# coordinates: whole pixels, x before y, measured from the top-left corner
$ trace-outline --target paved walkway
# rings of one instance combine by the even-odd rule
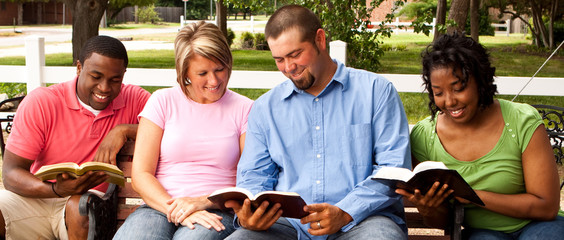
[[[25,56],[25,38],[33,35],[45,37],[45,54],[60,53],[72,53],[72,29],[70,25],[65,26],[32,26],[0,29],[0,56],[0,57],[11,56]],[[160,28],[133,29],[115,30],[108,30],[100,29],[99,34],[106,35],[118,38],[139,35],[166,33],[174,33],[178,31],[179,26],[164,26]],[[127,50],[160,49],[173,49],[173,43],[162,41],[136,41],[133,38],[133,41],[123,41]],[[228,27],[237,32],[247,31],[254,32],[263,32],[265,21],[257,21],[253,23],[249,21],[227,21]],[[14,32],[14,30],[22,33],[16,36],[2,37],[1,33],[6,32]]]
[[[23,33],[16,36],[4,37],[0,37],[0,57],[11,56],[25,56],[25,38],[31,36],[42,36],[45,40],[45,54],[60,53],[72,53],[72,29],[69,27],[28,27],[24,28],[15,28]],[[116,38],[147,34],[170,33],[178,32],[178,27],[174,27],[168,27],[144,29],[107,30],[100,30],[99,34],[111,36]],[[127,50],[156,49],[173,49],[173,43],[162,41],[124,41],[123,42]],[[14,32],[13,28],[8,29],[0,29],[0,33],[5,32]]]

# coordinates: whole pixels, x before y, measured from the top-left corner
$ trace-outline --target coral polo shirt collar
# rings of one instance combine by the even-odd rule
[[[91,112],[82,107],[78,101],[76,88],[78,81],[78,75],[74,80],[65,83],[64,92],[65,103],[68,108],[75,110],[79,110],[83,109],[87,112]],[[125,106],[125,102],[121,94],[117,94],[119,95],[104,109],[100,113],[97,117],[101,117],[113,114],[114,111],[124,107]],[[122,86],[123,89],[123,83]]]

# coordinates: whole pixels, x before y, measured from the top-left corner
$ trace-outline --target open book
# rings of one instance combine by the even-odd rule
[[[372,176],[372,180],[389,181],[397,188],[401,188],[413,193],[415,189],[419,189],[423,195],[429,190],[436,181],[440,182],[442,184],[448,184],[449,188],[454,190],[453,195],[483,206],[484,204],[479,197],[471,187],[456,170],[448,169],[442,162],[434,161],[424,161],[416,166],[413,171],[405,168],[393,167],[382,167],[376,174]]]
[[[116,166],[111,164],[100,162],[86,162],[80,165],[73,162],[66,162],[64,163],[60,163],[42,166],[34,175],[43,181],[47,180],[56,179],[57,175],[64,173],[67,173],[71,176],[75,178],[84,174],[89,171],[102,171],[106,173],[109,177],[105,182],[113,183],[124,187],[125,180],[123,172]]]
[[[253,211],[260,206],[263,201],[268,201],[270,207],[277,203],[281,203],[282,215],[283,217],[296,218],[302,218],[309,214],[302,209],[307,205],[300,195],[294,192],[266,191],[259,193],[255,196],[249,191],[243,188],[233,187],[220,189],[213,192],[208,198],[211,201],[217,204],[221,208],[225,210],[227,209],[224,205],[227,200],[234,200],[240,202],[241,205],[247,197],[251,200],[252,209]]]

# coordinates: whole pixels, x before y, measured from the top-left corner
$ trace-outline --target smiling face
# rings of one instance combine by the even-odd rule
[[[226,91],[229,78],[229,72],[228,68],[224,66],[217,61],[213,61],[198,54],[195,54],[187,60],[191,63],[187,71],[187,78],[192,82],[186,86],[190,98],[198,103],[207,104],[219,101]]]
[[[461,76],[462,74],[460,70],[454,74],[452,68],[448,67],[444,68],[438,68],[431,71],[430,77],[433,96],[436,106],[444,113],[439,116],[446,118],[444,119],[456,123],[467,123],[474,119],[479,113],[479,106],[478,102],[479,98],[477,86],[474,79],[471,75],[465,87],[462,81],[456,75]]]
[[[97,53],[92,53],[92,55],[83,62],[85,63],[77,62],[77,68],[78,82],[76,88],[79,99],[86,104],[97,110],[103,110],[119,95],[123,78],[126,68],[124,64],[124,60],[104,56]]]
[[[320,51],[324,51],[324,43],[318,42],[319,36],[316,39],[315,46],[313,43],[306,41],[301,42],[301,33],[295,28],[284,31],[280,36],[275,39],[270,38],[267,40],[273,57],[275,59],[277,67],[282,73],[292,81],[297,88],[311,93],[321,91],[325,86],[325,84],[321,82],[319,75],[320,71]],[[320,29],[318,34],[324,34],[323,30]]]

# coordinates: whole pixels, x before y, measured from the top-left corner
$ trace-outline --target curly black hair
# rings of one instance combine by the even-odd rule
[[[471,75],[475,79],[478,90],[479,98],[478,103],[480,108],[484,108],[492,104],[498,87],[494,84],[495,68],[491,66],[489,55],[485,48],[471,38],[466,36],[462,33],[455,32],[451,34],[446,34],[442,36],[429,45],[422,53],[422,61],[423,67],[422,72],[423,84],[428,92],[429,102],[428,107],[433,118],[438,111],[440,111],[435,102],[430,77],[432,71],[438,69],[451,68],[454,76],[457,76],[461,81],[463,88],[465,88]],[[461,72],[463,76],[458,76],[456,72]]]

